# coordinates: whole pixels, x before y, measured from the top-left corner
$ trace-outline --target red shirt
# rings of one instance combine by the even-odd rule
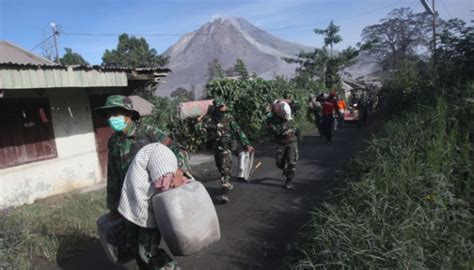
[[[333,99],[330,98],[322,102],[322,109],[323,115],[333,115],[334,113],[338,108],[337,101]]]

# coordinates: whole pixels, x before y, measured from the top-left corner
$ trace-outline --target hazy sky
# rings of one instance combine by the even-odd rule
[[[117,43],[117,35],[124,32],[145,37],[151,46],[161,53],[177,41],[182,34],[196,30],[203,24],[220,16],[235,16],[244,18],[261,29],[268,30],[274,35],[287,40],[311,46],[321,46],[324,40],[311,31],[315,28],[325,28],[332,18],[341,28],[342,42],[336,46],[336,50],[360,42],[360,33],[365,26],[377,23],[393,9],[401,7],[411,7],[420,13],[423,9],[420,0],[270,0],[266,1],[218,0],[207,1],[197,0],[154,1],[150,0],[0,0],[0,39],[9,41],[30,50],[51,33],[50,23],[54,22],[60,25],[63,32],[59,37],[60,55],[64,52],[64,47],[69,47],[80,54],[92,64],[100,64],[102,55],[105,50],[115,48]],[[458,17],[468,22],[474,18],[474,0],[436,0],[436,8],[443,19]],[[73,35],[70,33],[101,34],[112,34],[110,35]],[[173,34],[168,36],[153,36],[153,34]],[[35,48],[34,52],[40,54],[40,50]]]

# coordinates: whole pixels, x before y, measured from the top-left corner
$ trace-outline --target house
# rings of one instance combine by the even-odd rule
[[[106,174],[107,154],[107,141],[112,132],[105,120],[97,115],[93,109],[103,105],[107,96],[113,94],[130,95],[134,89],[155,82],[166,75],[170,70],[159,68],[143,68],[137,69],[120,67],[108,68],[100,66],[63,66],[33,54],[6,41],[0,41],[0,138],[0,209],[34,202],[34,200],[66,192],[98,183],[104,180]]]

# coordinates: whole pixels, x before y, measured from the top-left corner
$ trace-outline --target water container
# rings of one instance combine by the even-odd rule
[[[180,103],[177,107],[177,115],[178,119],[184,120],[190,118],[194,118],[211,113],[213,109],[213,100],[211,99],[209,100],[204,100],[194,101],[184,102]]]
[[[111,262],[118,264],[122,264],[127,262],[134,258],[130,250],[127,246],[125,223],[124,219],[122,217],[115,219],[110,218],[109,214],[104,214],[98,218],[96,223],[99,236],[101,242],[107,256]]]
[[[211,199],[205,187],[199,181],[191,181],[191,182],[174,189],[155,195],[152,200],[155,218],[163,238],[173,255],[178,256],[184,256],[193,254],[215,242],[220,239],[220,229],[217,214]]]
[[[250,174],[253,167],[254,159],[254,152],[250,153],[246,151],[242,151],[239,155],[239,164],[238,177],[245,179],[247,181],[251,180],[250,179]]]

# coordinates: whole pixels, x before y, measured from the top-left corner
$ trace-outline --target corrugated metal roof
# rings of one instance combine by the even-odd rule
[[[106,66],[100,65],[84,66],[76,65],[78,66],[73,66],[74,69],[91,69],[108,71],[109,70],[133,71],[139,73],[149,73],[153,72],[164,73],[168,73],[172,71],[168,68],[157,67],[137,68],[128,67],[116,66]]]
[[[172,71],[168,68],[163,68],[159,67],[153,68],[143,68],[121,67],[114,66],[90,65],[86,66],[80,65],[61,65],[57,64],[53,65],[35,64],[27,63],[11,63],[13,62],[2,63],[0,60],[0,68],[17,68],[36,69],[40,68],[47,69],[66,69],[69,67],[75,70],[86,70],[109,71],[116,71],[131,72],[135,72],[139,74],[150,74],[155,73],[162,74],[166,74]]]
[[[14,89],[47,88],[82,87],[122,87],[128,85],[128,80],[136,80],[157,82],[160,77],[165,77],[171,70],[167,68],[154,67],[152,68],[138,68],[96,65],[90,66],[73,65],[67,66],[57,64],[27,51],[6,41],[0,41],[0,89]]]
[[[34,54],[6,41],[0,41],[0,63],[20,64],[25,65],[40,65],[53,66],[57,65],[57,64],[49,60]]]
[[[58,88],[81,87],[126,87],[128,84],[127,72],[123,71],[107,71],[107,72],[95,70],[74,70],[71,68],[17,68],[13,67],[7,68],[2,68],[0,65],[0,89],[21,89],[44,88]]]
[[[141,116],[148,116],[152,115],[152,112],[155,106],[153,104],[137,95],[132,95],[128,97],[132,100],[133,108],[133,109],[139,112]]]

